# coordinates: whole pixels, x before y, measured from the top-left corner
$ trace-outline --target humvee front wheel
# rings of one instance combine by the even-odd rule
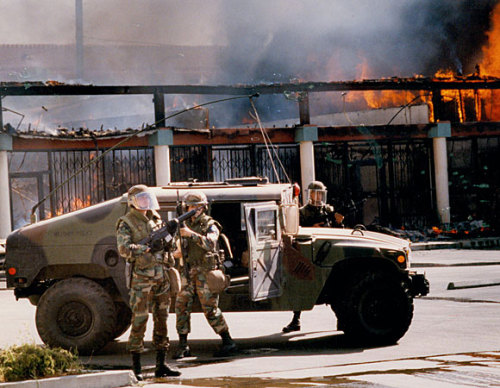
[[[87,354],[99,350],[110,340],[115,330],[116,318],[115,307],[111,297],[102,286],[91,280],[84,278],[71,278],[57,282],[52,286],[41,296],[36,313],[36,324],[38,333],[45,344],[73,350],[77,349],[80,354]]]
[[[366,273],[351,289],[349,294],[342,326],[343,332],[353,340],[371,344],[394,344],[405,334],[409,327],[413,316],[413,301],[406,286],[392,276],[382,273]]]

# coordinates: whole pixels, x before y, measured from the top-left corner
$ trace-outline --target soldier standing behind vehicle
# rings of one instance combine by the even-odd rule
[[[308,203],[299,209],[300,219],[300,225],[306,227],[343,227],[342,223],[344,219],[343,215],[334,211],[334,207],[330,205],[326,204],[327,192],[326,187],[321,181],[312,181],[308,187]],[[285,333],[294,331],[298,331],[301,329],[300,322],[301,311],[294,311],[292,321],[281,330]]]
[[[194,299],[198,297],[203,311],[208,322],[212,328],[222,339],[222,347],[215,353],[215,357],[226,357],[236,352],[237,348],[229,333],[228,326],[218,305],[219,295],[210,290],[207,280],[207,274],[212,270],[220,265],[220,260],[217,243],[222,228],[219,223],[206,214],[208,202],[205,194],[200,191],[190,191],[184,195],[182,203],[184,212],[200,207],[199,211],[187,221],[180,231],[183,247],[182,252],[181,289],[177,296],[175,308],[177,321],[176,326],[179,337],[179,348],[173,358],[178,359],[191,356],[190,348],[187,343],[187,337],[190,331],[190,316]]]
[[[166,322],[170,305],[169,280],[167,268],[174,263],[173,257],[168,252],[168,247],[163,239],[157,241],[151,246],[138,244],[139,241],[149,236],[151,232],[161,227],[162,221],[157,211],[159,207],[156,197],[145,185],[137,185],[130,188],[128,192],[128,212],[117,221],[117,242],[119,254],[132,266],[130,289],[130,306],[132,310],[132,326],[127,347],[132,355],[133,371],[139,381],[143,380],[141,369],[140,355],[144,348],[144,336],[148,319],[148,312],[152,310],[154,323],[153,336],[153,345],[157,351],[155,377],[176,376],[182,374],[177,370],[170,368],[165,362],[165,355],[169,347]]]

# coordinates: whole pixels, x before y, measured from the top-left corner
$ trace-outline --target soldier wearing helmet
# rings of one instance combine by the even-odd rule
[[[207,280],[207,273],[217,267],[221,261],[218,255],[218,239],[222,228],[219,223],[206,214],[208,202],[206,196],[203,192],[194,190],[186,193],[182,199],[183,211],[186,212],[201,206],[199,211],[180,228],[182,251],[181,289],[177,296],[175,310],[177,319],[176,326],[179,337],[179,348],[173,358],[180,359],[191,355],[190,349],[187,343],[187,337],[190,331],[190,316],[194,299],[198,298],[205,316],[212,329],[222,338],[222,345],[215,355],[221,357],[228,356],[236,352],[237,348],[229,333],[229,328],[218,305],[219,295],[210,290]]]
[[[334,207],[326,203],[327,193],[326,185],[319,181],[312,181],[308,186],[308,200],[307,204],[299,209],[300,217],[300,225],[306,227],[343,227],[342,223],[344,218],[344,216],[334,211]],[[300,319],[301,311],[294,311],[292,321],[286,326],[281,330],[286,333],[300,330]]]
[[[342,222],[344,218],[341,214],[335,212],[334,207],[326,203],[327,193],[326,187],[321,181],[312,181],[308,187],[308,203],[304,206],[300,208],[300,225],[307,227],[342,227]]]
[[[167,268],[173,265],[174,261],[165,242],[159,239],[152,247],[137,243],[162,225],[162,220],[157,211],[159,207],[155,194],[145,185],[136,185],[129,188],[127,197],[128,212],[117,221],[117,243],[119,254],[132,266],[130,286],[130,305],[132,312],[132,325],[127,348],[132,353],[133,371],[139,381],[143,380],[140,355],[144,348],[144,338],[148,317],[148,312],[152,310],[154,323],[153,336],[153,345],[157,350],[155,377],[174,376],[180,376],[180,371],[169,367],[165,362],[165,355],[169,345],[167,333],[167,320],[170,303],[170,297],[169,290],[170,286]]]

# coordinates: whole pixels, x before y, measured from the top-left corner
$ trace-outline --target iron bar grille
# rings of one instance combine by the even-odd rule
[[[192,179],[200,181],[224,181],[225,179],[249,176],[267,176],[271,182],[278,182],[269,155],[264,145],[218,146],[202,145],[200,146],[172,146],[171,151],[171,169],[173,181],[186,181]],[[287,175],[292,182],[300,182],[300,166],[299,145],[276,145],[276,153],[270,152],[281,182],[288,182]],[[276,154],[278,155],[286,172],[281,168]]]
[[[345,222],[347,226],[377,222],[383,225],[420,229],[437,223],[434,196],[432,139],[407,139],[397,141],[316,143],[315,149],[316,179],[324,182],[328,189],[328,201],[346,216]],[[500,216],[500,168],[499,137],[448,138],[451,220],[482,219],[498,229]],[[156,185],[153,148],[116,149],[83,173],[66,183],[39,208],[39,219],[67,212],[121,195],[132,185],[140,183]],[[66,151],[9,152],[9,164],[12,216],[12,224],[15,228],[28,223],[31,207],[89,161],[102,154],[103,150],[70,150]],[[192,178],[201,181],[216,181],[247,176],[266,176],[273,182],[277,181],[265,146],[253,145],[221,145],[171,146],[171,172],[173,181],[185,181]],[[299,146],[295,144],[277,144],[277,151],[291,181],[301,183]],[[282,182],[288,181],[273,152],[272,156]]]
[[[500,155],[499,151],[500,143],[500,137],[476,137],[472,138],[451,138],[447,140],[449,181],[450,207],[452,222],[468,220],[472,221],[483,220],[495,229],[500,228],[500,168]]]
[[[345,215],[345,224],[350,227],[358,223],[368,224],[375,223],[400,227],[419,228],[433,221],[433,189],[430,140],[409,140],[404,143],[386,141],[382,142],[345,142],[316,144],[315,150],[316,178],[321,181],[328,187],[328,201],[335,206],[338,211]]]
[[[52,190],[61,185],[38,210],[38,218],[42,219],[72,211],[119,196],[126,192],[130,186],[141,183],[149,185],[155,185],[155,176],[153,148],[138,148],[136,149],[117,149],[105,155],[103,159],[85,169],[73,178],[66,182],[67,179],[91,161],[102,154],[105,150],[76,150],[32,152],[9,152],[9,165],[12,202],[13,226],[17,227],[27,223],[32,206],[47,195]]]

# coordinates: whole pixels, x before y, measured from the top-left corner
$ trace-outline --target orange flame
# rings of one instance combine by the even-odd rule
[[[71,199],[69,202],[69,209],[65,213],[65,209],[61,206],[58,208],[53,212],[46,212],[46,218],[51,218],[57,216],[62,215],[68,212],[70,212],[84,208],[89,206],[92,205],[90,195],[87,195],[86,199],[84,200],[80,198],[76,197]]]
[[[500,77],[500,4],[498,4],[492,13],[491,30],[487,33],[488,37],[488,42],[482,49],[483,59],[480,65],[481,72],[483,76],[487,76]],[[481,95],[487,103],[484,109],[490,120],[495,121],[500,121],[500,91],[496,90],[489,91],[481,91]]]

